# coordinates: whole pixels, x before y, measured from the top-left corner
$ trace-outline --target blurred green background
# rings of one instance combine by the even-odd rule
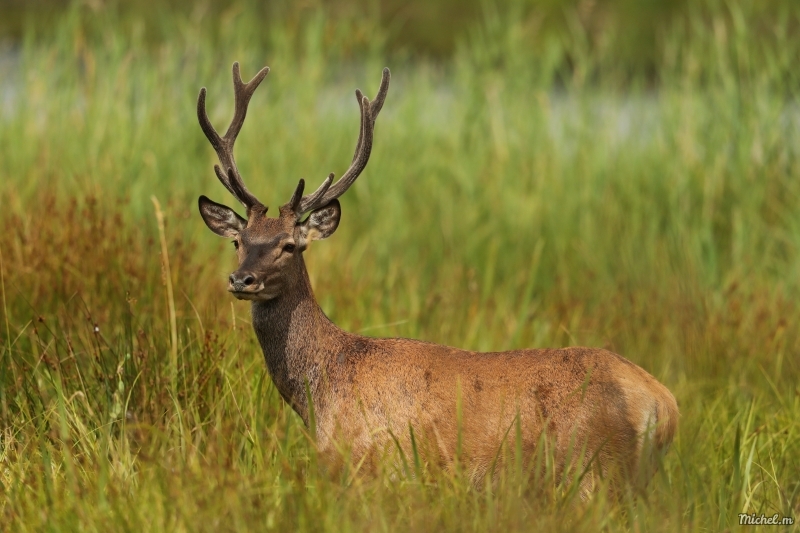
[[[142,0],[114,1],[92,0],[79,3],[86,18],[107,25],[110,11],[120,29],[136,27],[143,35],[143,42],[153,46],[173,40],[171,20],[182,19],[201,30],[203,36],[213,42],[220,38],[221,23],[244,11],[259,21],[261,30],[248,37],[252,46],[270,46],[269,29],[276,25],[290,29],[324,12],[326,20],[326,33],[330,39],[336,34],[337,44],[348,44],[342,52],[346,57],[357,58],[362,47],[379,46],[387,55],[448,61],[460,44],[474,37],[499,17],[512,22],[520,45],[538,53],[545,53],[553,40],[568,48],[579,45],[582,52],[613,58],[614,67],[630,74],[657,78],[659,71],[671,59],[665,55],[676,32],[691,40],[701,29],[718,33],[746,31],[753,50],[781,45],[783,36],[775,31],[778,27],[790,35],[799,28],[791,0],[515,0],[511,2],[476,0],[401,1],[397,0],[310,1],[197,1],[165,0],[155,3]],[[0,37],[16,43],[32,28],[38,33],[56,32],[58,24],[73,8],[74,3],[55,0],[3,0],[0,4],[3,16],[0,22]],[[565,57],[565,68],[578,59]]]
[[[800,75],[800,2],[736,0],[632,1],[389,2],[1,2],[0,7],[0,507],[0,526],[13,530],[185,530],[736,531],[739,512],[800,516]],[[647,492],[617,501],[602,492],[589,502],[576,502],[568,481],[508,471],[497,485],[475,490],[462,473],[429,471],[419,480],[389,461],[373,479],[350,472],[334,480],[318,469],[313,441],[271,384],[249,323],[249,307],[228,297],[224,283],[235,262],[230,244],[209,233],[195,210],[199,194],[234,205],[213,174],[214,154],[196,122],[196,93],[206,85],[210,120],[221,129],[232,112],[230,67],[237,59],[246,79],[266,64],[273,70],[254,97],[237,146],[237,162],[248,185],[273,211],[288,199],[300,176],[315,184],[347,167],[357,136],[356,86],[374,96],[383,66],[392,68],[392,83],[368,168],[342,199],[343,219],[336,235],[306,253],[314,291],[325,312],[343,329],[370,335],[411,337],[477,350],[584,345],[610,348],[640,365],[673,390],[682,412],[678,437]]]

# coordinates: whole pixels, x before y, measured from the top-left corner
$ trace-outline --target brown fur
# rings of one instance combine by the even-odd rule
[[[406,457],[412,457],[409,424],[419,439],[428,441],[426,460],[451,469],[460,437],[462,459],[474,483],[479,487],[494,465],[504,441],[513,442],[517,415],[521,425],[523,455],[531,458],[543,431],[553,442],[557,468],[586,467],[593,456],[604,474],[620,472],[630,480],[638,476],[645,445],[663,453],[670,444],[677,428],[678,409],[673,395],[650,374],[617,354],[602,349],[580,348],[525,350],[491,353],[477,353],[411,339],[366,337],[343,332],[327,319],[313,297],[302,256],[298,254],[290,285],[277,299],[252,303],[253,325],[264,352],[269,371],[281,395],[309,425],[309,415],[304,384],[308,380],[316,417],[317,440],[321,452],[333,469],[346,459],[341,446],[346,444],[353,464],[391,452],[399,445]],[[580,464],[564,464],[571,451]],[[584,489],[590,490],[591,477],[585,478]],[[647,443],[648,431],[654,432],[653,442]]]

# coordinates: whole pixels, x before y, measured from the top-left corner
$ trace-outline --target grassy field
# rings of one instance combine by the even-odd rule
[[[703,23],[679,25],[660,36],[658,74],[616,68],[615,56],[589,44],[578,26],[568,37],[528,47],[526,19],[485,4],[484,20],[465,35],[450,58],[433,62],[387,49],[377,25],[334,23],[320,10],[284,24],[243,8],[162,19],[159,31],[171,37],[151,42],[144,23],[97,7],[70,10],[45,32],[30,24],[19,44],[2,49],[0,76],[0,529],[11,531],[195,531],[310,530],[355,531],[709,531],[738,530],[738,512],[800,517],[800,108],[800,39],[790,37],[800,21],[800,8],[787,1],[769,27],[752,28],[745,0],[714,3],[720,15]],[[359,122],[354,87],[374,95],[384,65],[392,68],[392,87],[377,126],[375,148],[368,168],[343,199],[343,219],[337,234],[305,254],[315,292],[326,313],[343,329],[375,336],[406,336],[477,350],[583,345],[608,347],[644,367],[672,390],[682,410],[678,437],[645,495],[615,503],[601,494],[585,504],[551,479],[531,481],[524,472],[509,472],[497,486],[475,491],[458,472],[408,480],[387,465],[377,478],[331,478],[318,468],[312,439],[273,388],[249,322],[249,306],[228,296],[224,281],[236,262],[230,243],[209,233],[196,211],[198,195],[235,205],[213,174],[214,154],[196,122],[197,90],[207,85],[210,117],[220,127],[231,113],[230,64],[238,60],[247,79],[265,64],[273,69],[254,99],[237,146],[238,164],[251,190],[273,209],[288,200],[300,176],[316,185],[331,171],[341,174],[350,160]]]

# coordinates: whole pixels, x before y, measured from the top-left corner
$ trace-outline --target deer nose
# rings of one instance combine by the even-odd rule
[[[237,272],[232,273],[229,277],[229,283],[232,290],[237,291],[241,291],[255,283],[255,277],[251,273],[247,272]]]

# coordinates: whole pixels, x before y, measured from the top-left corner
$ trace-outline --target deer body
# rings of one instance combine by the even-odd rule
[[[350,461],[355,464],[394,452],[399,444],[407,458],[413,455],[409,426],[413,427],[417,437],[431,445],[425,458],[447,468],[453,464],[459,439],[473,482],[479,486],[497,461],[500,447],[514,437],[514,425],[519,415],[524,456],[531,457],[543,431],[555,439],[556,457],[564,461],[570,448],[578,458],[580,442],[586,444],[583,463],[599,448],[598,465],[624,469],[631,477],[637,475],[646,438],[659,450],[669,445],[676,428],[677,408],[670,392],[647,372],[617,354],[605,350],[586,348],[523,350],[494,353],[478,353],[410,339],[366,337],[345,332],[334,325],[317,305],[302,260],[297,273],[300,284],[282,298],[252,303],[253,326],[263,350],[270,375],[280,394],[309,426],[306,384],[315,409],[317,445],[330,466],[336,469],[345,458],[340,443],[347,443]]]
[[[205,115],[203,89],[197,107],[201,124],[226,170],[215,167],[218,178],[247,208],[247,220],[229,208],[200,197],[200,210],[206,223],[215,233],[235,240],[240,266],[229,278],[229,289],[237,298],[252,300],[252,320],[271,378],[284,399],[310,427],[312,398],[317,442],[322,455],[333,469],[346,460],[369,467],[388,453],[412,455],[412,431],[418,440],[425,460],[449,469],[459,460],[477,486],[488,475],[493,475],[502,448],[520,438],[524,457],[530,458],[545,441],[552,448],[557,470],[599,468],[600,474],[619,473],[629,480],[652,472],[652,456],[667,450],[677,428],[678,407],[670,391],[640,367],[609,351],[591,348],[521,350],[492,353],[478,353],[410,339],[365,337],[340,330],[327,318],[315,300],[302,254],[311,240],[327,238],[338,226],[341,210],[336,198],[345,192],[365,166],[371,149],[374,123],[388,90],[389,72],[385,70],[378,96],[373,103],[356,91],[362,113],[361,132],[351,167],[335,185],[332,173],[314,193],[303,196],[304,180],[276,219],[265,216],[267,210],[245,187],[233,161],[232,146],[244,120],[248,101],[268,70],[262,70],[250,83],[244,84],[234,63],[235,117],[224,137],[218,136]],[[587,475],[580,484],[585,491],[592,490],[593,478]]]

